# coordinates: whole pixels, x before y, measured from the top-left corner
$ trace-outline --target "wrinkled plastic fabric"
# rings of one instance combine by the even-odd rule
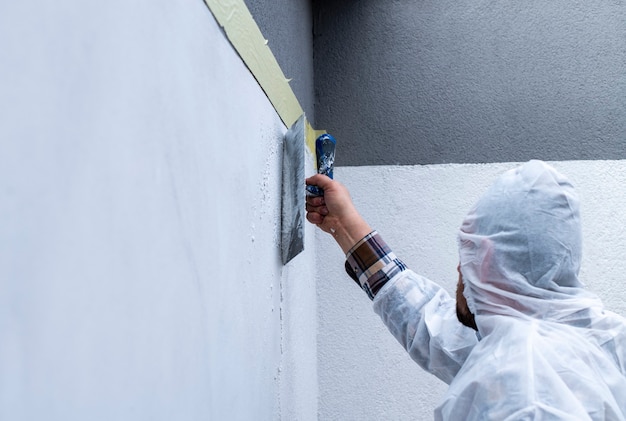
[[[410,270],[405,270],[388,282],[376,295],[373,303],[374,309],[392,334],[408,352],[412,359],[424,369],[449,384],[454,378],[478,341],[475,331],[459,323],[456,314],[455,302],[446,291],[436,284]]]
[[[626,319],[605,309],[598,297],[586,290],[578,277],[581,258],[581,231],[578,199],[573,187],[562,175],[541,161],[531,161],[502,175],[471,210],[463,222],[459,235],[460,267],[464,284],[464,295],[478,325],[480,342],[454,319],[454,300],[433,283],[410,271],[405,271],[381,290],[374,301],[374,308],[394,335],[420,365],[451,385],[434,416],[440,420],[626,420]]]

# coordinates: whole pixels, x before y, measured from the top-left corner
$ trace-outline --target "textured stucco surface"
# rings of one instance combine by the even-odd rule
[[[600,1],[570,0],[516,2],[472,1],[384,1],[372,0],[346,1],[318,0],[314,2],[316,123],[333,133],[339,139],[337,165],[378,165],[522,161],[534,158],[549,160],[601,159],[620,159],[626,157],[626,4],[622,1]]]
[[[280,264],[280,230],[281,144],[285,128],[264,94],[229,43],[202,1],[89,2],[66,0],[55,2],[2,2],[0,8],[0,218],[0,420],[188,420],[315,419],[317,415],[316,314],[313,227],[307,227],[306,251],[286,266]]]
[[[344,258],[340,249],[328,235],[318,231],[319,348],[320,420],[358,419],[363,420],[432,420],[434,409],[447,386],[434,377],[421,370],[388,332],[371,307],[371,301],[343,271]],[[396,166],[340,167],[335,170],[335,177],[348,187],[360,212],[382,235],[398,256],[413,270],[441,284],[453,295],[457,278],[456,267],[458,260],[456,233],[467,211],[498,175],[517,164],[498,163],[494,164],[454,164],[423,166]],[[551,163],[572,181],[580,196],[584,240],[581,279],[602,298],[607,308],[626,316],[626,261],[622,258],[626,252],[626,199],[623,188],[626,178],[626,161],[572,161]]]

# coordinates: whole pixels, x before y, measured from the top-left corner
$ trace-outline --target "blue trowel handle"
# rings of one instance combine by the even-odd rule
[[[316,149],[317,170],[319,174],[323,174],[332,179],[334,166],[336,141],[334,137],[328,134],[323,134],[317,138],[315,143]],[[323,189],[316,186],[307,186],[307,191],[313,195],[320,196],[324,194]]]

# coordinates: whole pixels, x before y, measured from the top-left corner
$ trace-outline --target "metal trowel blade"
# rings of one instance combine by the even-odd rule
[[[304,221],[305,199],[305,185],[304,166],[305,160],[304,149],[306,140],[305,127],[305,118],[303,114],[292,126],[285,135],[283,143],[282,170],[281,242],[282,264],[287,263],[304,250]]]

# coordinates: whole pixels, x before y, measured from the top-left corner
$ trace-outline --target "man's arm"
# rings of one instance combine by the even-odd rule
[[[373,230],[359,214],[353,204],[347,189],[339,183],[323,175],[317,175],[307,179],[307,184],[316,185],[324,190],[324,197],[307,197],[307,219],[333,236],[346,255],[346,271],[368,295],[373,301],[375,311],[393,335],[421,367],[448,383],[452,380],[477,342],[475,332],[461,324],[456,317],[455,302],[443,288],[410,270],[395,255],[377,232]]]
[[[345,254],[360,240],[372,231],[370,227],[357,211],[353,204],[347,189],[341,184],[324,175],[317,174],[307,179],[307,184],[318,186],[324,190],[324,196],[308,196],[306,201],[307,219],[324,231],[332,235]]]

